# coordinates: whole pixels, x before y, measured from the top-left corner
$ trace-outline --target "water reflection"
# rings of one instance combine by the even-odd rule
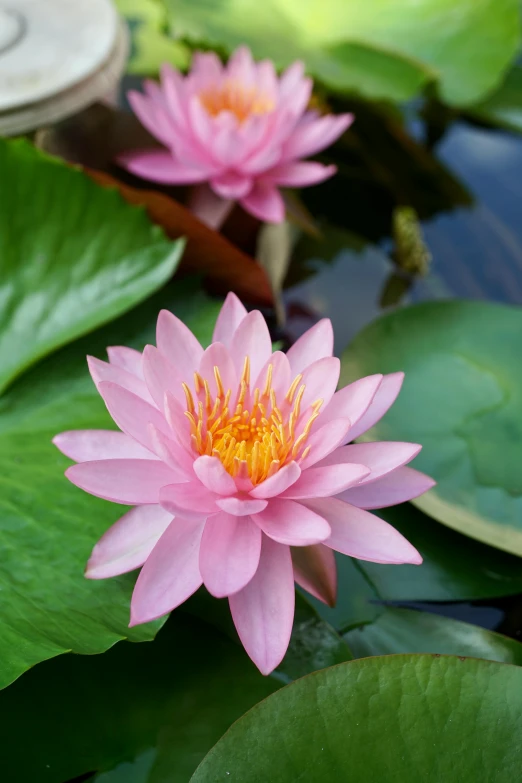
[[[522,303],[522,225],[521,216],[522,188],[522,139],[503,132],[495,132],[460,122],[452,126],[437,147],[435,156],[472,194],[475,203],[465,207],[448,204],[447,209],[423,221],[424,236],[433,256],[430,275],[415,281],[403,299],[403,303],[434,299],[454,298],[485,299],[516,304]],[[298,247],[294,266],[312,276],[304,280],[293,270],[288,282],[286,300],[289,313],[288,333],[293,339],[319,317],[326,315],[332,318],[336,335],[336,351],[341,351],[360,329],[379,314],[381,295],[394,268],[388,256],[392,245],[386,236],[373,245],[364,241],[366,225],[354,226],[353,212],[346,221],[352,231],[343,233],[339,227],[338,204],[331,211],[337,223],[337,228],[323,224],[324,239],[320,241],[303,238]],[[389,223],[389,215],[375,218],[380,226]],[[323,213],[328,214],[328,201],[322,201]]]

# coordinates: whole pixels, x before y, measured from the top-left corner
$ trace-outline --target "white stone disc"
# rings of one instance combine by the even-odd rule
[[[110,0],[0,0],[0,112],[5,112],[52,97],[83,81],[99,69],[109,56],[114,47],[119,26],[117,13]]]

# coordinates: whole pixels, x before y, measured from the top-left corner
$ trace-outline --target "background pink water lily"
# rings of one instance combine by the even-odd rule
[[[69,480],[91,494],[135,507],[115,523],[95,546],[85,574],[92,579],[106,578],[142,567],[132,598],[131,625],[147,622],[176,608],[203,584],[214,597],[228,597],[233,619],[244,647],[263,674],[279,665],[288,647],[294,615],[294,580],[318,599],[333,605],[336,594],[336,570],[333,551],[380,563],[421,563],[421,556],[395,528],[367,511],[408,500],[431,488],[433,480],[406,465],[421,450],[418,444],[391,442],[349,444],[382,417],[400,392],[402,373],[365,377],[337,391],[340,363],[333,355],[333,334],[329,319],[322,320],[302,336],[286,354],[273,350],[266,322],[259,311],[247,312],[235,295],[229,294],[218,318],[212,343],[205,351],[187,327],[169,311],[159,313],[156,346],[148,345],[142,353],[126,347],[108,348],[109,363],[89,357],[91,375],[120,431],[68,431],[53,440],[60,450],[78,463],[66,471]]]
[[[304,65],[300,62],[293,63],[279,79],[270,60],[255,63],[248,48],[239,47],[224,67],[215,53],[195,53],[189,74],[185,77],[167,64],[163,66],[161,84],[145,81],[145,95],[135,91],[129,92],[129,100],[140,121],[164,146],[163,150],[130,151],[119,158],[120,163],[134,174],[156,182],[171,184],[209,183],[195,191],[193,202],[194,210],[211,225],[218,226],[232,202],[239,201],[243,208],[263,221],[282,222],[286,210],[278,187],[303,187],[321,182],[334,174],[337,167],[303,160],[330,145],[348,128],[354,118],[349,114],[319,116],[319,112],[307,110],[312,90],[312,80],[304,76]]]

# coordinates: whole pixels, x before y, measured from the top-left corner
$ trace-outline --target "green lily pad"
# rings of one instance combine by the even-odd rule
[[[0,392],[25,369],[46,354],[122,314],[156,290],[172,276],[181,255],[183,242],[170,242],[159,227],[152,225],[143,209],[128,205],[116,191],[100,187],[81,172],[39,151],[23,140],[0,142],[0,175],[3,197],[0,210]]]
[[[516,63],[508,73],[504,81],[497,90],[483,101],[468,110],[471,115],[487,122],[518,132],[522,132],[522,67]]]
[[[280,687],[275,679],[263,677],[240,649],[206,624],[178,612],[173,614],[154,642],[139,645],[123,643],[100,656],[65,656],[39,665],[0,694],[0,710],[10,718],[3,725],[2,776],[11,783],[62,783],[85,773],[116,769],[100,776],[100,780],[120,780],[124,783],[167,780],[171,783],[186,783],[204,755],[237,718],[253,705]],[[32,751],[27,752],[28,737]]]
[[[426,653],[447,654],[480,658],[501,662],[522,665],[522,644],[510,638],[474,625],[432,613],[388,606],[381,615],[373,622],[351,630],[344,636],[356,658],[399,653]]]
[[[413,464],[437,480],[438,486],[414,502],[423,511],[458,531],[503,550],[522,556],[522,474],[519,467],[522,432],[522,371],[518,360],[522,343],[522,311],[518,308],[480,302],[457,302],[427,303],[403,309],[380,318],[362,331],[343,355],[343,382],[376,372],[406,371],[406,380],[399,398],[386,415],[363,439],[370,440],[402,440],[422,443],[423,449]]]
[[[190,61],[190,49],[180,41],[174,41],[166,34],[167,24],[165,9],[159,0],[116,0],[116,5],[121,14],[125,17],[130,28],[132,45],[130,57],[127,67],[127,72],[140,75],[157,76],[163,63],[167,62],[179,68],[186,68]]]
[[[85,359],[87,353],[103,356],[106,345],[133,345],[139,349],[153,340],[157,314],[162,307],[170,308],[181,317],[203,342],[209,342],[218,306],[187,281],[163,291],[123,318],[57,353],[23,376],[0,400],[0,687],[4,687],[35,663],[70,650],[80,653],[100,653],[125,636],[136,641],[152,638],[162,622],[128,629],[130,595],[136,577],[132,574],[113,579],[97,581],[86,580],[83,575],[85,564],[97,539],[126,510],[80,491],[65,479],[63,472],[70,463],[50,442],[59,431],[88,428],[109,428],[114,426],[89,376]]]
[[[440,96],[449,103],[463,105],[475,102],[496,87],[517,51],[520,39],[519,0],[423,0],[413,3],[408,0],[375,0],[369,4],[356,0],[326,0],[319,5],[313,0],[268,0],[261,4],[251,0],[166,0],[173,35],[230,49],[244,43],[248,44],[256,57],[271,57],[279,67],[302,58],[311,73],[333,89],[358,93],[367,98],[409,99],[430,81],[439,81]]]
[[[390,783],[473,783],[490,780],[496,783],[510,783],[517,778],[520,768],[520,733],[522,729],[522,669],[516,666],[465,658],[424,655],[398,655],[362,659],[327,669],[305,677],[269,697],[237,721],[206,757],[191,779],[191,783],[215,783],[221,781],[288,783],[299,780],[303,783],[335,783],[342,781],[386,781]]]

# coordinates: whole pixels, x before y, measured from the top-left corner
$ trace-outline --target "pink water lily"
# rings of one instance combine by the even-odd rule
[[[348,128],[353,118],[350,114],[320,116],[316,111],[307,110],[313,82],[304,76],[303,63],[295,62],[278,79],[272,61],[254,62],[247,47],[239,47],[224,67],[214,53],[195,52],[189,74],[185,78],[166,63],[163,67],[161,84],[145,81],[145,94],[130,91],[129,99],[133,109],[144,126],[164,145],[164,149],[127,152],[118,161],[134,174],[156,182],[171,184],[208,183],[195,190],[192,205],[203,220],[216,227],[221,223],[233,202],[239,201],[243,208],[263,221],[282,222],[286,211],[279,187],[303,187],[321,182],[334,174],[337,167],[302,160],[329,146]]]
[[[67,478],[85,491],[111,501],[134,506],[101,537],[88,562],[86,576],[95,579],[110,577],[142,567],[132,596],[131,625],[147,622],[173,610],[204,584],[212,596],[228,598],[238,635],[253,661],[265,675],[280,663],[289,643],[294,615],[294,581],[317,598],[333,606],[336,595],[336,567],[332,550],[377,563],[421,563],[421,555],[393,527],[367,510],[410,500],[433,486],[432,479],[406,465],[420,451],[420,445],[397,442],[348,443],[374,425],[395,400],[402,382],[402,373],[364,377],[336,392],[341,363],[334,356],[331,321],[324,319],[304,334],[286,354],[273,350],[266,322],[259,311],[247,312],[235,295],[229,294],[217,320],[212,343],[205,351],[190,330],[168,310],[160,313],[157,326],[157,347],[148,344],[142,353],[126,347],[108,348],[109,363],[89,357],[91,375],[120,431],[69,431],[53,439],[60,450],[78,463],[66,471]]]

